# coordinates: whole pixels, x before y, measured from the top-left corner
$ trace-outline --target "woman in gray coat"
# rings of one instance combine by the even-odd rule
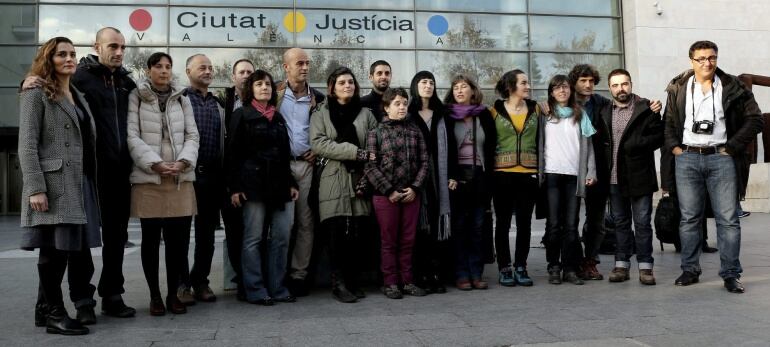
[[[48,333],[70,335],[88,334],[89,329],[82,324],[95,324],[93,293],[95,288],[89,283],[94,270],[89,248],[101,246],[100,223],[95,184],[95,125],[84,97],[69,81],[76,71],[76,54],[72,42],[64,37],[56,37],[46,42],[38,51],[28,74],[42,77],[46,81],[42,87],[26,90],[20,96],[19,159],[23,177],[21,224],[25,229],[20,248],[28,250],[39,249],[38,271],[40,279],[40,293],[36,310],[36,326],[45,326]],[[68,263],[71,295],[78,310],[78,320],[71,319],[64,308],[61,284]]]

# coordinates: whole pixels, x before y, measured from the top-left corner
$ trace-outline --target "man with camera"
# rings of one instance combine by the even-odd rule
[[[733,293],[742,293],[746,290],[739,280],[742,270],[739,259],[741,234],[740,224],[736,208],[738,199],[745,195],[748,157],[745,148],[763,128],[761,113],[752,93],[736,76],[730,75],[717,68],[718,50],[716,43],[708,41],[697,41],[690,46],[689,57],[693,68],[672,79],[666,90],[668,94],[665,116],[665,150],[670,150],[675,157],[674,173],[681,213],[680,236],[682,245],[681,258],[682,275],[674,281],[677,286],[687,286],[698,282],[701,271],[699,262],[701,238],[700,225],[704,213],[706,194],[710,197],[716,221],[721,265],[719,273],[727,290]]]

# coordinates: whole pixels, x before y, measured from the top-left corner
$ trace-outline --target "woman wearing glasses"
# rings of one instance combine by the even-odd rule
[[[548,87],[548,104],[550,112],[543,116],[542,125],[539,131],[539,143],[540,151],[538,167],[540,185],[545,187],[548,209],[545,237],[546,257],[548,264],[548,281],[552,284],[560,284],[565,281],[578,285],[585,284],[576,274],[580,256],[577,251],[580,198],[585,196],[586,187],[596,183],[596,175],[593,146],[590,137],[596,132],[584,110],[577,103],[566,75],[556,75],[551,80]]]

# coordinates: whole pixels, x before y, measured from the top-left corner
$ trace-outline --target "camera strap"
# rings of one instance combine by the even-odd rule
[[[691,91],[692,111],[693,123],[696,123],[695,104],[694,95],[695,83],[696,79],[695,76],[692,76]],[[715,82],[715,78],[712,78],[711,90],[712,94],[712,123],[716,123],[715,106],[715,88],[714,86]]]

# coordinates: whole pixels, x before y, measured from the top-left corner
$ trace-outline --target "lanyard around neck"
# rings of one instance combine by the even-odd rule
[[[693,123],[694,122],[696,122],[695,105],[694,94],[696,77],[694,75],[692,78],[691,90],[692,108]],[[716,99],[714,83],[715,85],[715,79],[712,79],[711,89],[712,95],[712,123],[715,122],[716,118],[715,111],[715,97]]]

